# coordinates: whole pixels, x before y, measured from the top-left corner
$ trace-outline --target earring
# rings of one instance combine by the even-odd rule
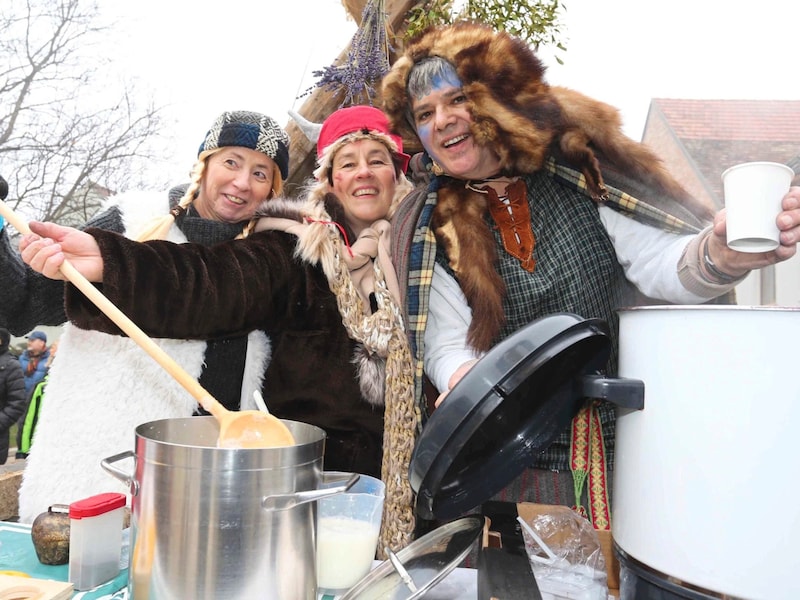
[[[434,160],[431,167],[432,173],[436,176],[440,176],[444,174],[444,169]]]

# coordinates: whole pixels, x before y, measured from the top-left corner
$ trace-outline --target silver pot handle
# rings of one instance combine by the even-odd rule
[[[319,500],[331,496],[339,494],[349,489],[359,480],[360,475],[356,473],[352,473],[344,485],[334,487],[284,494],[269,495],[262,498],[261,505],[266,510],[287,510],[293,508],[298,505]]]
[[[599,375],[590,375],[582,375],[582,393],[584,397],[605,399],[619,407],[637,410],[644,410],[644,394],[645,386],[642,380],[627,378],[610,378]]]
[[[111,464],[131,457],[134,461],[134,472],[136,458],[134,452],[129,450],[101,460],[101,467],[111,475],[129,487],[131,495],[134,496],[138,495],[139,486],[138,482],[134,479],[132,473],[128,473],[117,467]]]

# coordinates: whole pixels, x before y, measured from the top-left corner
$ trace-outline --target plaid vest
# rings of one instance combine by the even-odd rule
[[[633,290],[616,258],[613,246],[599,218],[596,205],[590,198],[559,183],[543,170],[526,177],[532,228],[535,237],[534,256],[536,263],[533,273],[521,268],[519,261],[504,251],[500,235],[487,212],[486,217],[494,236],[498,251],[497,270],[506,285],[504,303],[505,323],[498,342],[538,318],[560,312],[573,313],[585,318],[599,318],[608,322],[612,335],[612,355],[607,366],[609,375],[616,371],[618,317],[615,309],[629,304],[633,296]],[[568,426],[531,464],[539,469],[569,470],[570,431]],[[603,401],[599,408],[609,466],[613,463],[615,410],[613,405]],[[436,261],[449,270],[447,258],[439,246]]]
[[[634,290],[617,261],[614,249],[599,218],[596,205],[589,196],[581,173],[550,160],[543,170],[526,177],[533,232],[536,240],[534,251],[536,266],[532,274],[521,269],[517,260],[505,253],[498,233],[494,232],[500,258],[498,271],[508,287],[505,303],[506,323],[501,335],[506,337],[535,318],[556,312],[571,312],[587,318],[600,318],[608,321],[612,334],[612,355],[608,365],[608,375],[616,374],[618,339],[618,320],[616,309],[630,304],[634,299]],[[407,324],[412,351],[415,361],[415,392],[418,399],[423,397],[423,368],[424,338],[434,261],[438,261],[449,270],[448,262],[430,227],[431,218],[437,201],[438,179],[434,177],[426,193],[415,192],[402,203],[393,221],[393,254],[401,286],[405,285]],[[677,233],[696,233],[701,229],[610,186],[607,206],[641,222]],[[568,427],[531,465],[542,469],[569,470],[570,431]],[[599,408],[609,468],[613,465],[615,411],[611,404],[603,402]]]

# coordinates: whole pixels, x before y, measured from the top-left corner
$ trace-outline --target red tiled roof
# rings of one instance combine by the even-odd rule
[[[780,141],[800,141],[800,101],[758,100],[704,100],[655,98],[652,102],[661,112],[678,138],[687,139],[720,140]]]

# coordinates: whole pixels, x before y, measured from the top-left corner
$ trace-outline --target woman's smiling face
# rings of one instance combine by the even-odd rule
[[[332,190],[343,205],[348,223],[357,234],[377,220],[385,218],[391,206],[395,193],[397,177],[392,155],[386,145],[373,139],[362,139],[345,144],[336,152],[331,164]]]
[[[277,166],[271,158],[261,152],[244,147],[233,146],[222,148],[208,158],[206,168],[197,199],[193,204],[202,218],[233,223],[245,221],[251,218],[259,204],[271,196],[274,176]]]

